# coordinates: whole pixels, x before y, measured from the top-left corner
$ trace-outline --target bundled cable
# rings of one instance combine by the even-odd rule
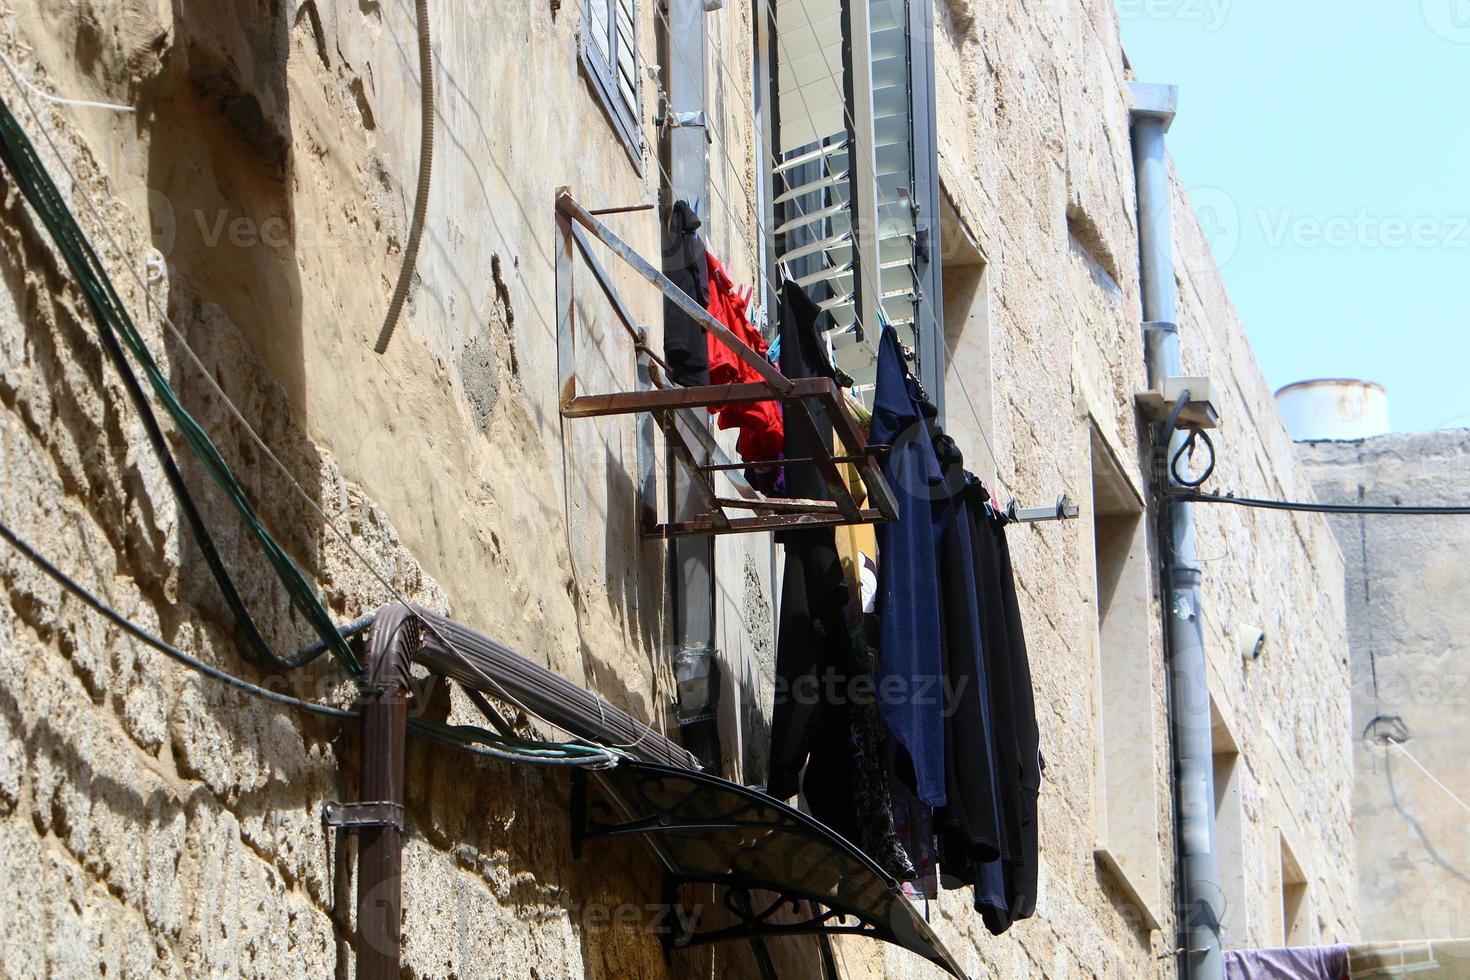
[[[53,581],[129,636],[194,671],[259,699],[297,710],[339,720],[356,720],[360,715],[354,710],[305,700],[238,678],[181,650],[133,622],[59,568],[1,521],[0,537]],[[448,725],[421,718],[409,719],[409,728],[416,734],[458,750],[503,761],[556,766],[614,767],[625,755],[616,749],[573,743],[533,741],[494,733],[476,726]],[[371,618],[344,627],[345,635],[368,628]]]
[[[1393,516],[1470,516],[1470,505],[1404,505],[1336,504],[1265,499],[1238,496],[1234,494],[1205,493],[1194,490],[1170,490],[1171,498],[1185,502],[1204,504],[1229,504],[1248,508],[1335,515]]]
[[[361,665],[301,571],[263,524],[215,443],[186,409],[152,355],[111,282],[104,267],[4,99],[0,97],[0,159],[42,221],[80,286],[98,327],[99,338],[140,413],[146,432],[203,554],[256,658],[276,669],[295,669],[320,654],[310,650],[290,659],[277,656],[263,638],[224,565],[181,476],[148,401],[124,353],[124,348],[142,368],[155,395],[193,452],[226,495],[262,549],[299,613],[309,622],[322,641],[321,650],[330,650],[345,669],[354,676],[361,675]]]

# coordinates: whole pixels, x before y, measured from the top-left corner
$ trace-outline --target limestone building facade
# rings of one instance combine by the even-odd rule
[[[640,536],[636,418],[564,419],[559,410],[555,192],[568,186],[588,208],[625,208],[660,201],[660,87],[676,63],[665,6],[646,0],[597,7],[570,0],[499,5],[433,0],[437,142],[424,238],[403,318],[385,355],[373,349],[407,240],[417,175],[420,100],[412,4],[360,0],[0,0],[0,94],[38,147],[169,380],[242,480],[246,495],[342,623],[402,597],[451,614],[674,737],[675,629],[666,546]],[[1110,3],[943,0],[927,10],[935,200],[930,231],[949,355],[937,361],[948,427],[981,477],[1025,507],[1072,495],[1081,518],[1012,529],[1047,774],[1040,801],[1041,875],[1037,916],[993,939],[957,892],[927,910],[939,936],[973,977],[1168,977],[1179,973],[1175,818],[1150,425],[1135,401],[1146,385],[1127,63]],[[322,824],[322,804],[355,794],[356,730],[229,691],[137,644],[60,589],[11,548],[0,547],[0,970],[7,976],[352,976],[351,863]],[[1352,806],[1354,748],[1341,553],[1324,518],[1218,508],[1198,514],[1208,678],[1215,743],[1213,806],[1227,947],[1344,942],[1360,934]],[[0,520],[129,618],[210,664],[316,701],[339,695],[342,678],[327,661],[282,678],[251,664],[68,272],[9,176],[0,179]],[[571,855],[566,774],[477,760],[410,740],[404,859],[403,975],[504,978],[758,976],[743,945],[665,954],[646,926],[661,890],[649,857],[630,840]],[[1302,498],[1313,494],[1189,205],[1187,175],[1173,177],[1174,244],[1185,368],[1220,391],[1217,486],[1259,496]],[[770,275],[764,35],[772,7],[731,0],[699,5],[705,31],[706,238],[736,279],[757,286]],[[725,777],[759,783],[770,714],[778,550],[767,533],[715,540],[715,644],[725,679],[718,721]],[[184,472],[268,641],[283,650],[311,641],[275,576],[199,465]],[[594,290],[579,293],[579,381],[604,391],[636,386],[634,355]],[[938,971],[899,949],[847,938],[836,945],[842,977],[932,977]],[[658,209],[609,214],[607,224],[646,257],[660,253]],[[659,337],[661,298],[629,272],[608,264],[633,316]],[[615,97],[587,47],[611,19],[631,60],[613,64]],[[814,947],[796,938],[774,944],[792,976],[818,976]],[[128,106],[131,112],[48,102],[37,93]],[[459,692],[438,691],[455,720],[474,716]],[[1242,657],[1240,636],[1265,634],[1261,657]]]
[[[1464,811],[1458,804],[1468,789],[1462,759],[1467,619],[1464,556],[1470,544],[1470,525],[1461,517],[1382,517],[1345,515],[1330,518],[1345,557],[1349,647],[1351,651],[1356,784],[1354,789],[1360,892],[1358,900],[1364,940],[1420,940],[1462,935],[1470,928],[1470,891],[1465,874]],[[1371,503],[1462,506],[1470,470],[1470,433],[1460,429],[1435,432],[1383,435],[1357,440],[1301,442],[1298,447],[1321,502]]]

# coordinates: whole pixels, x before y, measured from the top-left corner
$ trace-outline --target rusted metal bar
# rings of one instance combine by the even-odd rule
[[[600,216],[605,215],[645,211],[654,209],[656,205],[652,203],[610,207],[589,210],[589,214]]]
[[[557,345],[560,391],[560,405],[564,408],[577,398],[577,383],[575,349],[574,263],[572,226],[570,220],[558,211],[556,218],[557,235],[556,252],[556,301]]]
[[[839,389],[828,379],[822,379],[827,381],[828,391],[822,402],[839,440],[850,452],[865,445],[866,441],[853,418]],[[896,499],[882,474],[875,456],[876,448],[869,446],[866,451],[869,458],[858,464],[859,475],[864,485],[870,502],[882,512],[885,520],[892,521],[898,518]],[[891,451],[891,447],[885,447],[882,451]]]
[[[707,464],[699,468],[706,472],[737,471],[752,468],[760,469],[791,465],[811,464],[819,462],[819,457],[795,457],[797,458],[757,461],[729,462],[717,464]],[[841,464],[853,464],[867,461],[867,455],[842,455],[829,457],[831,462]]]
[[[656,412],[654,415],[660,427],[664,431],[669,450],[690,475],[691,483],[704,505],[714,527],[722,530],[729,524],[719,504],[713,489],[705,475],[699,472],[699,463],[678,433],[673,419],[665,412]]]
[[[754,500],[747,498],[738,499],[721,497],[717,499],[721,505],[743,510],[802,513],[839,514],[840,510],[834,501],[809,500],[800,498],[778,498],[766,497]]]
[[[692,409],[682,409],[671,413],[676,430],[680,432],[687,444],[702,450],[704,459],[709,460],[703,466],[714,465],[722,468],[728,481],[743,499],[749,501],[764,499],[764,495],[753,489],[738,468],[738,464],[731,461],[697,411]],[[705,480],[712,479],[706,474]]]
[[[774,400],[769,387],[763,383],[754,382],[739,384],[646,390],[603,394],[588,394],[576,398],[564,408],[563,414],[570,419],[642,412],[658,412],[681,408],[694,408]]]
[[[585,233],[579,226],[573,225],[571,229],[576,244],[599,286],[622,324],[637,345],[644,340],[643,331],[622,299],[606,270],[594,253]]]
[[[850,488],[830,456],[822,452],[823,442],[806,401],[802,400],[787,402],[784,420],[788,429],[794,426],[806,444],[818,450],[816,465],[843,516],[853,523],[861,522],[859,508],[851,493]]]
[[[703,327],[728,346],[732,353],[758,374],[780,394],[791,391],[792,381],[786,378],[773,366],[693,300],[688,295],[576,202],[569,189],[563,188],[557,195],[558,216],[571,218],[618,255],[631,267]]]
[[[701,518],[683,522],[661,525],[655,529],[654,536],[696,534],[743,534],[764,531],[776,531],[797,528],[813,528],[875,523],[888,519],[876,509],[864,509],[859,514],[859,519],[854,521],[836,513],[828,515],[807,513],[799,514],[771,514],[748,518],[728,518],[726,527],[716,527],[709,519]]]

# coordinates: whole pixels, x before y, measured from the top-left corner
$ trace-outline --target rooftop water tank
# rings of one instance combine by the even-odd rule
[[[1297,441],[1354,441],[1388,433],[1390,429],[1387,391],[1383,386],[1375,383],[1350,379],[1320,379],[1300,382],[1283,387],[1275,395],[1279,411],[1292,438]]]

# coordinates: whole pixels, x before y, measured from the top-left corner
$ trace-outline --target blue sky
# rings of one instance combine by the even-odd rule
[[[1470,428],[1470,0],[1117,0],[1126,49],[1140,80],[1180,85],[1180,111],[1170,135],[1171,149],[1268,379],[1274,387],[1314,377],[1359,377],[1387,386],[1394,430],[1421,431],[1449,424]]]

